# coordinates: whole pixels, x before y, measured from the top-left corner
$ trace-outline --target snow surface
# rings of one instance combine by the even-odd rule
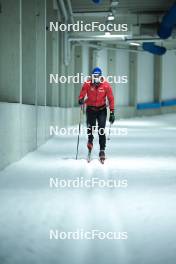
[[[176,115],[171,114],[161,116],[138,118],[118,121],[115,125],[119,127],[128,127],[128,136],[112,136],[108,142],[106,152],[108,158],[103,166],[97,159],[98,153],[98,142],[96,137],[92,162],[88,164],[85,159],[87,153],[86,146],[86,137],[82,136],[80,144],[79,160],[75,161],[76,137],[54,137],[36,151],[27,155],[21,160],[9,166],[0,173],[0,264],[95,264],[99,263],[120,264],[176,264]],[[128,188],[108,189],[49,189],[49,177],[57,177],[64,179],[73,179],[83,176],[86,180],[95,177],[102,179],[128,179]],[[57,229],[64,231],[74,231],[82,228],[87,231],[94,229],[106,231],[128,231],[128,240],[116,240],[110,241],[92,240],[49,240],[49,229]]]

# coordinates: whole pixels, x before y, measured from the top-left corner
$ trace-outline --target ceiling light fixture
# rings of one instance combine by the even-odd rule
[[[140,43],[135,42],[131,42],[130,45],[133,46],[140,46]]]
[[[95,37],[100,38],[107,38],[111,39],[115,38],[113,39],[117,38],[120,39],[125,40],[126,37],[128,37],[128,35],[122,35],[118,34],[120,35],[106,34],[111,32],[105,32],[105,34],[103,35],[99,35]]]
[[[110,21],[113,21],[115,18],[113,14],[111,13],[110,13],[107,18],[109,22]]]

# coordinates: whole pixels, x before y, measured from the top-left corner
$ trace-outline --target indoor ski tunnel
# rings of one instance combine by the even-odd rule
[[[128,264],[174,264],[176,260],[176,226],[175,222],[176,186],[176,18],[176,5],[174,0],[83,0],[0,0],[0,264]],[[96,131],[88,137],[87,130],[95,116],[99,129],[106,120],[105,137]]]

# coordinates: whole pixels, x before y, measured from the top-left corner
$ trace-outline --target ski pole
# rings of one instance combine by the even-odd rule
[[[83,108],[83,106],[81,106],[80,111],[80,116],[79,125],[79,129],[77,141],[77,146],[76,157],[76,161],[78,157],[79,146],[80,132],[81,128],[82,114],[83,110],[82,112]]]
[[[110,140],[111,131],[111,127],[112,123],[110,123],[109,130],[108,138],[106,139]]]

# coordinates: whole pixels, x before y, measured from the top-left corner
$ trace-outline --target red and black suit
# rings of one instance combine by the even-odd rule
[[[98,126],[100,150],[104,150],[106,146],[106,136],[104,132],[103,134],[103,130],[105,130],[107,114],[106,102],[106,98],[108,99],[110,112],[114,112],[114,98],[112,88],[108,82],[104,80],[104,81],[99,83],[99,84],[92,83],[91,79],[90,81],[85,82],[82,87],[79,97],[79,100],[83,99],[87,96],[85,102],[87,106],[86,111],[87,120],[88,134],[88,142],[93,143],[93,129],[96,125],[96,119],[98,122]]]

